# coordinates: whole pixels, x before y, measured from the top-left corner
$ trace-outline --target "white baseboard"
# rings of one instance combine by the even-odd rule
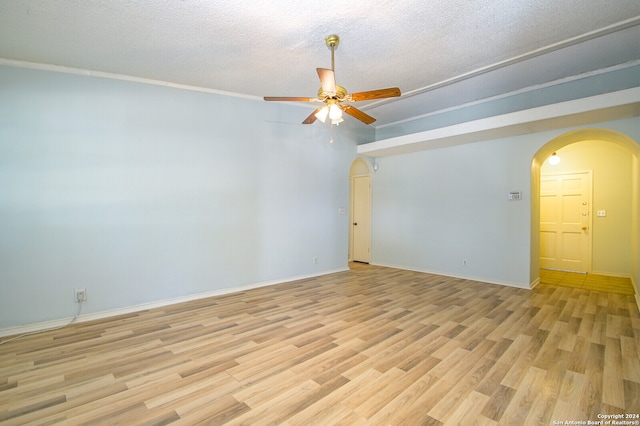
[[[513,283],[494,280],[490,280],[483,278],[468,276],[456,275],[446,272],[437,271],[417,268],[413,268],[405,266],[401,266],[389,264],[377,263],[371,262],[370,264],[378,266],[386,267],[417,272],[449,277],[468,280],[504,286],[524,289],[531,290],[533,287],[525,285]]]
[[[530,288],[533,289],[539,284],[540,284],[541,280],[540,277],[538,277],[530,284]]]
[[[596,271],[592,270],[589,274],[602,275],[613,277],[626,278],[630,278],[632,277],[628,274],[615,273],[611,272],[601,271]]]
[[[112,317],[166,306],[206,298],[235,293],[257,288],[271,286],[284,283],[317,277],[350,270],[348,267],[327,271],[321,273],[290,277],[285,279],[264,281],[245,285],[226,288],[200,293],[187,295],[174,298],[161,300],[135,305],[104,311],[86,314],[81,314],[74,322],[79,323]],[[43,331],[61,327],[69,324],[73,317],[67,317],[59,319],[0,329],[0,337]]]

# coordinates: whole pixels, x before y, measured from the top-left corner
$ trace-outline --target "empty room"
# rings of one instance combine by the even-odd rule
[[[5,425],[250,425],[491,425],[640,424],[640,2],[635,0],[395,1],[320,2],[175,0],[84,1],[80,0],[0,1],[0,424]]]

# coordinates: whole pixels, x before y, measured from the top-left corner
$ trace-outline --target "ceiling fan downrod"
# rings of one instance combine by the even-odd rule
[[[331,49],[331,70],[335,72],[334,53],[335,47],[336,49],[339,43],[339,36],[334,34],[335,35],[329,35],[325,40],[326,45]]]

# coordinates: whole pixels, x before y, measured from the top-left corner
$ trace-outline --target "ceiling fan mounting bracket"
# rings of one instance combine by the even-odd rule
[[[328,48],[337,48],[337,47],[339,43],[339,36],[334,34],[327,37],[326,36],[325,42]]]

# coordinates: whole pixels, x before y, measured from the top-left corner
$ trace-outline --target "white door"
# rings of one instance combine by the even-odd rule
[[[371,225],[371,176],[367,175],[353,177],[353,212],[352,233],[353,237],[352,256],[353,261],[369,263],[370,259]]]
[[[591,237],[590,228],[591,220],[590,216],[591,196],[591,172],[551,175],[542,175],[540,183],[540,266],[544,268],[589,273],[590,265],[590,255]]]

